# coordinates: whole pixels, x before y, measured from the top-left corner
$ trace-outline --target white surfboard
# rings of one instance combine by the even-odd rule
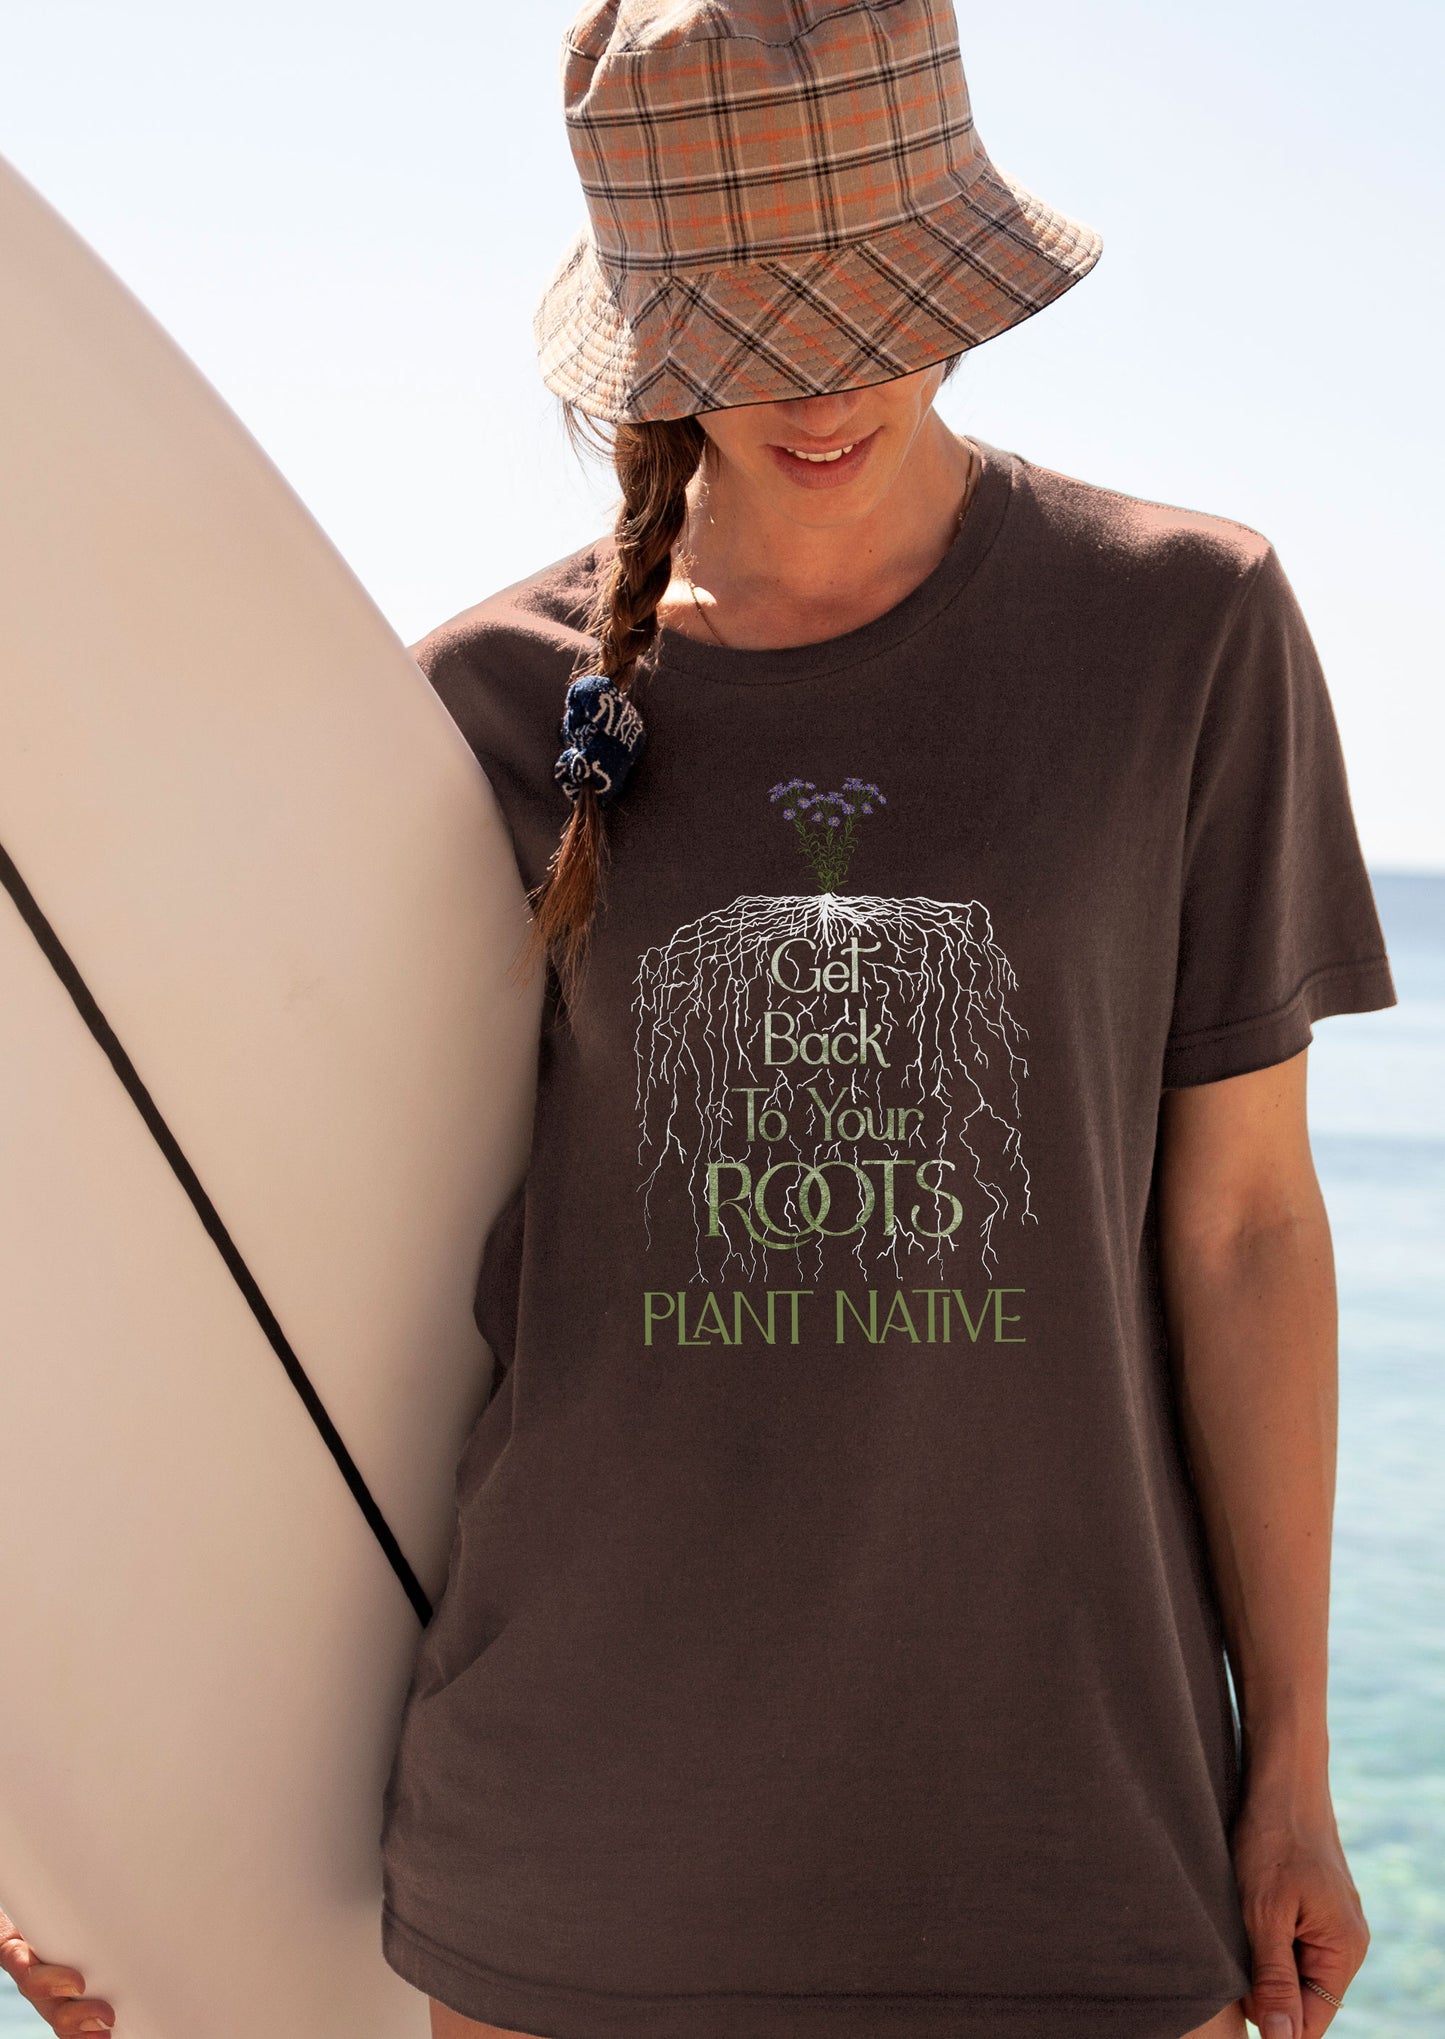
[[[380,1801],[421,1625],[444,1584],[457,1460],[492,1374],[470,1312],[482,1238],[527,1165],[542,984],[510,975],[527,916],[506,823],[471,750],[381,615],[258,446],[148,314],[30,186],[0,162],[0,1224],[0,1900],[43,1958],[77,1963],[127,2039],[425,2039],[425,1999],[386,1967],[380,1951]]]

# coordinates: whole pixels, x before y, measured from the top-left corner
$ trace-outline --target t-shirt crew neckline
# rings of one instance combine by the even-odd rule
[[[658,627],[656,665],[724,683],[786,684],[853,665],[893,649],[932,620],[962,593],[992,548],[1013,497],[1019,458],[970,435],[983,463],[957,535],[936,567],[898,603],[868,622],[840,635],[806,644],[777,648],[732,648],[688,636],[665,625]]]

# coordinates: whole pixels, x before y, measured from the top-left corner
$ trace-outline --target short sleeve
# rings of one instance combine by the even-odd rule
[[[1399,1002],[1355,825],[1340,739],[1320,661],[1291,586],[1271,546],[1248,581],[1216,663],[1200,724],[1185,825],[1175,997],[1163,1060],[1163,1089],[1220,1080],[1287,1060],[1311,1042],[1313,1021],[1327,1015],[1381,1009]]]

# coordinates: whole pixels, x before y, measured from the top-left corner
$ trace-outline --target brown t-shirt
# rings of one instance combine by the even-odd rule
[[[499,1358],[494,1390],[458,1464],[456,1536],[445,1594],[421,1643],[385,1805],[385,1956],[405,1978],[473,2018],[558,2039],[945,2039],[1176,2039],[1249,1987],[1248,1946],[1227,1848],[1240,1762],[1216,1601],[1172,1396],[1156,1258],[1154,1168],[1160,1091],[1262,1068],[1306,1047],[1314,1018],[1396,1002],[1323,674],[1275,550],[1252,528],[1085,484],[988,445],[976,496],[944,561],[888,614],[829,642],[735,652],[667,631],[637,693],[649,742],[610,818],[605,902],[570,1030],[549,1000],[529,1176],[484,1243],[476,1317]],[[541,881],[568,809],[551,771],[602,539],[437,628],[416,653],[500,795],[527,885]]]

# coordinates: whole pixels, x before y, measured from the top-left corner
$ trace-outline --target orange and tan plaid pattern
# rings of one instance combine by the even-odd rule
[[[592,0],[566,33],[562,64],[567,127],[590,215],[549,282],[534,319],[544,381],[596,417],[636,421],[860,386],[919,369],[990,338],[1050,303],[1094,266],[1102,244],[1095,231],[1051,209],[992,165],[975,132],[950,0]]]

